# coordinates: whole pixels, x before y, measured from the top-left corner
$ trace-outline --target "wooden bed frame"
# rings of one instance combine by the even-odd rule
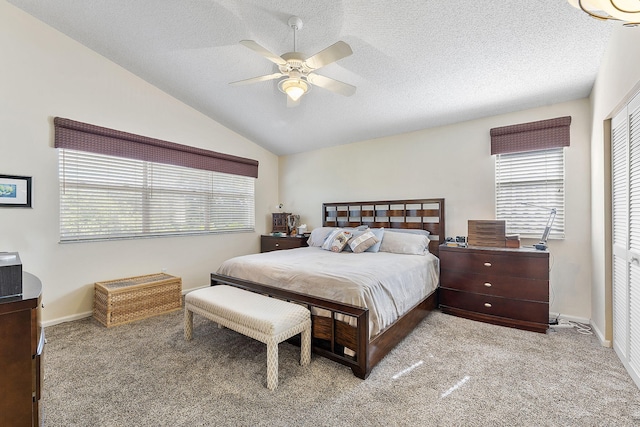
[[[437,289],[373,338],[369,339],[369,313],[368,309],[278,288],[258,283],[213,273],[211,277],[211,286],[225,284],[304,305],[310,308],[322,309],[331,312],[330,316],[312,315],[313,352],[352,368],[353,374],[360,378],[366,379],[375,365],[414,329],[430,311],[437,307]],[[439,247],[445,240],[445,222],[444,199],[416,199],[408,200],[361,202],[323,203],[323,226],[348,227],[368,225],[372,228],[384,227],[390,229],[420,229],[430,231],[430,241],[429,251],[437,256]],[[354,320],[355,326],[341,320],[347,315]],[[345,348],[355,351],[355,355],[345,354]]]

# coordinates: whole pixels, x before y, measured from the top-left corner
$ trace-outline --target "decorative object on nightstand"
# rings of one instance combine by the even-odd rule
[[[287,217],[292,213],[281,212],[276,213],[272,213],[272,232],[288,232]]]
[[[442,245],[439,252],[441,273],[439,298],[441,310],[445,313],[489,323],[537,332],[545,333],[548,327],[549,313],[549,252],[530,248],[510,249],[506,248],[458,247],[450,247]]]
[[[297,227],[299,223],[300,219],[300,215],[297,215],[291,214],[287,216],[287,220],[288,232],[291,236],[296,234]]]
[[[506,222],[503,220],[468,220],[468,245],[471,246],[494,247],[505,247],[505,238]]]

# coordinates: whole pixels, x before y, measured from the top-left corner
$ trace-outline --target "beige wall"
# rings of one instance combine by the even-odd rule
[[[571,147],[566,150],[566,239],[549,241],[552,258],[551,282],[552,292],[551,311],[582,319],[591,318],[590,215],[590,140],[591,122],[589,99],[571,102],[384,138],[283,157],[280,162],[280,197],[285,206],[285,210],[300,214],[301,220],[313,228],[321,225],[321,202],[332,202],[437,197],[445,197],[447,236],[467,235],[467,220],[472,219],[490,219],[495,218],[494,159],[490,154],[490,128],[568,115],[572,116],[571,133]],[[523,244],[533,244],[534,240],[526,240]]]
[[[259,251],[259,234],[265,232],[273,206],[277,202],[278,161],[277,157],[171,97],[97,54],[8,4],[0,0],[0,132],[0,174],[33,176],[33,209],[0,208],[0,251],[19,251],[25,270],[37,275],[43,281],[44,319],[47,323],[84,316],[92,310],[93,282],[158,272],[165,267],[168,273],[182,277],[184,289],[207,285],[209,275],[224,260],[233,255]],[[76,244],[59,244],[58,218],[59,200],[57,153],[52,146],[52,119],[59,116],[134,133],[254,159],[260,161],[259,176],[256,182],[256,233],[250,233]]]
[[[608,131],[607,122],[633,92],[640,90],[640,27],[628,28],[617,26],[604,56],[591,97],[593,121],[591,147],[591,163],[592,173],[591,182],[592,202],[591,206],[592,224],[592,241],[591,256],[593,261],[592,270],[592,321],[595,331],[603,342],[612,340],[611,293],[611,215],[610,192],[611,183],[610,176],[610,147],[607,137]]]

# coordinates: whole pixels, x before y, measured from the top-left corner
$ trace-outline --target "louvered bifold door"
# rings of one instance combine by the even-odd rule
[[[629,214],[628,180],[629,176],[628,162],[629,156],[627,111],[625,107],[612,121],[612,207],[613,273],[613,343],[616,351],[621,359],[627,359],[628,355],[629,309],[628,286],[629,268],[627,259]]]
[[[627,256],[629,263],[629,280],[628,284],[629,308],[628,358],[632,376],[637,384],[640,377],[640,95],[637,95],[627,106],[629,142],[629,250]]]
[[[612,273],[613,301],[613,347],[636,384],[640,387],[640,95],[636,95],[626,107],[613,118],[611,134],[612,144]]]

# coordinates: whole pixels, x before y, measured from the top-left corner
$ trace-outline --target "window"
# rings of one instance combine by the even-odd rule
[[[524,237],[541,237],[555,209],[555,215],[549,237],[554,238],[564,238],[565,228],[565,147],[570,146],[570,129],[571,117],[567,116],[546,120],[520,124],[491,129],[491,154],[496,156],[495,163],[496,218],[506,222],[506,233],[511,234],[519,234]]]
[[[55,145],[59,150],[60,216],[60,242],[87,241],[147,237],[253,231],[255,227],[255,179],[257,175],[257,161],[232,156],[135,135],[55,117]]]
[[[511,234],[518,234],[522,236],[537,237],[541,236],[548,222],[552,208],[556,208],[556,214],[550,234],[551,238],[564,238],[564,147],[550,149],[513,153],[497,154],[495,162],[496,202],[496,218],[506,221],[506,233]]]
[[[115,157],[79,151],[61,149],[59,155],[60,185],[60,238],[62,242],[76,241],[212,233],[217,232],[253,231],[255,226],[254,211],[254,178],[157,163]]]

